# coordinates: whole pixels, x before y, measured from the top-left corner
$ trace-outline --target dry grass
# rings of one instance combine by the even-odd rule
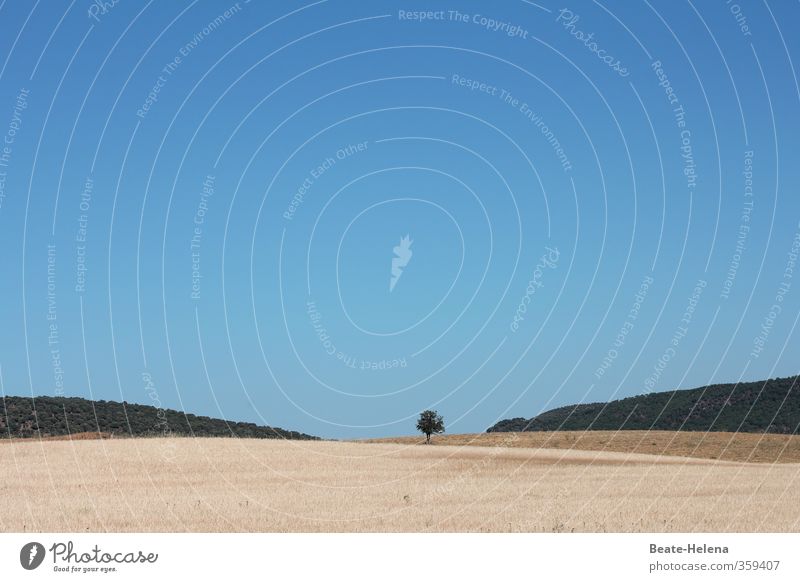
[[[651,454],[756,463],[800,463],[800,436],[768,434],[715,432],[628,431],[561,431],[557,432],[491,433],[442,435],[433,437],[432,445],[479,446],[509,446],[516,447],[583,450]],[[371,440],[366,442],[409,444],[422,444],[425,438],[415,436]]]
[[[0,531],[557,531],[799,531],[800,506],[797,502],[800,464],[753,464],[605,452],[504,447],[411,446],[382,444],[215,439],[153,439],[11,442],[0,449]]]
[[[0,438],[0,444],[13,442],[22,443],[41,440],[46,441],[79,440],[94,440],[115,438],[112,433],[94,432],[79,432],[66,435],[47,436],[34,438]]]

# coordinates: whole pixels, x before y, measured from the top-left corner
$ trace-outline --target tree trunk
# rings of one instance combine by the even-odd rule
[[[426,433],[426,444],[430,444],[431,435],[430,433]]]

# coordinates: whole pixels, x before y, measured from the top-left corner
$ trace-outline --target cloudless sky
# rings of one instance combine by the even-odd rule
[[[0,5],[0,283],[0,377],[6,395],[60,395],[155,404],[198,414],[269,424],[327,437],[350,438],[411,433],[419,411],[433,407],[445,416],[448,432],[481,432],[503,417],[530,416],[556,406],[701,385],[793,375],[798,372],[800,205],[800,96],[797,73],[799,5],[779,2],[476,2],[114,2],[8,0]]]

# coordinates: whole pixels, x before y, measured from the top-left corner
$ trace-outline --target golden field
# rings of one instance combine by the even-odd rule
[[[434,439],[454,446],[431,446],[382,443],[173,438],[6,442],[0,449],[0,531],[253,531],[274,532],[319,531],[477,531],[486,532],[657,531],[800,531],[800,463],[747,463],[631,453],[532,448],[527,434],[501,433],[486,435],[484,447],[468,434]],[[613,443],[607,432],[596,437]],[[473,443],[468,446],[457,445],[459,439]]]
[[[800,463],[800,436],[773,434],[710,432],[632,431],[576,431],[460,434],[435,436],[432,445],[479,446],[507,446],[531,448],[570,449],[613,452],[651,454],[724,460],[753,463]],[[421,444],[425,438],[415,436],[371,440],[366,442],[410,444]]]

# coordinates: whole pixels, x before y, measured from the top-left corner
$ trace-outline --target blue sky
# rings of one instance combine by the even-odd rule
[[[327,2],[5,2],[0,5],[0,126],[4,139],[0,169],[0,367],[4,394],[64,395],[157,404],[200,414],[271,424],[328,437],[349,438],[410,433],[419,410],[433,407],[444,415],[450,432],[482,431],[496,421],[578,401],[600,401],[654,391],[797,374],[800,290],[794,258],[800,239],[798,144],[800,93],[795,69],[799,44],[789,25],[800,17],[797,3],[583,2],[566,5],[543,2]],[[393,251],[407,235],[411,242],[403,259]]]

